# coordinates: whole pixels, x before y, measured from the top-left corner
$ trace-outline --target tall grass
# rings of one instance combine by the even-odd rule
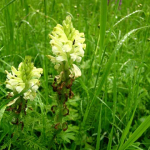
[[[35,66],[44,68],[44,74],[41,81],[41,87],[38,93],[37,99],[35,100],[36,106],[31,101],[30,105],[34,108],[33,112],[29,110],[25,129],[22,133],[22,139],[23,149],[26,149],[26,145],[31,148],[40,149],[48,149],[52,148],[59,149],[90,149],[103,150],[148,149],[150,145],[147,141],[149,141],[149,119],[150,111],[149,113],[150,98],[149,94],[150,84],[150,53],[149,49],[150,45],[150,2],[141,0],[137,1],[127,0],[129,1],[122,1],[121,7],[119,7],[119,1],[111,0],[108,5],[106,0],[80,0],[67,1],[57,0],[43,0],[38,1],[34,0],[2,0],[0,3],[0,91],[0,147],[9,144],[5,140],[13,143],[14,139],[9,141],[11,134],[15,129],[8,122],[5,118],[9,118],[9,114],[5,111],[7,103],[13,99],[7,99],[7,90],[5,86],[6,75],[5,70],[10,71],[12,65],[18,68],[18,64],[23,60],[26,55],[32,56]],[[82,76],[74,82],[73,89],[76,96],[68,105],[70,106],[72,111],[69,123],[75,126],[74,131],[70,130],[61,135],[63,140],[58,143],[56,135],[60,133],[52,128],[53,116],[50,109],[54,102],[55,96],[52,90],[51,85],[56,72],[53,66],[45,56],[52,53],[49,41],[49,35],[58,22],[60,25],[67,15],[71,15],[74,27],[81,32],[85,32],[86,46],[85,55],[80,66],[82,72]],[[25,141],[25,137],[30,137],[30,141]],[[66,140],[70,139],[70,143]],[[11,143],[9,147],[11,150]]]

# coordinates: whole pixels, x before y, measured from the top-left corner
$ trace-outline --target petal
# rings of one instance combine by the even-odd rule
[[[77,57],[74,53],[72,54],[70,54],[72,60],[75,61]]]
[[[69,44],[65,44],[65,46],[64,44],[62,48],[63,52],[70,52],[72,48]]]
[[[65,53],[63,55],[56,57],[57,62],[59,63],[63,61],[67,61],[67,57]]]
[[[39,79],[40,78],[42,73],[43,73],[43,69],[42,68],[38,68],[34,67],[31,74],[32,76],[32,78],[38,78]]]
[[[14,100],[9,102],[7,105],[8,106],[10,106],[14,104],[18,99],[19,98],[15,98]]]
[[[36,95],[36,93],[30,90],[29,90],[25,93],[24,94],[24,99],[34,100],[34,99]]]
[[[75,78],[81,76],[81,71],[74,63],[73,65],[75,76]]]
[[[10,84],[6,84],[6,88],[13,90],[15,88]]]
[[[70,72],[71,72],[70,77],[74,76],[74,78],[76,78],[80,76],[81,76],[81,72],[79,68],[74,64],[73,63],[73,67]]]
[[[19,74],[19,70],[18,72],[15,67],[11,66],[13,67],[11,67],[12,73],[14,76]]]
[[[23,92],[22,91],[25,87],[25,83],[21,83],[16,87],[16,91],[19,93]]]
[[[9,79],[13,77],[11,73],[9,73],[6,69],[5,71],[7,75],[8,80]]]
[[[21,62],[19,65],[18,70],[21,71],[23,63]]]
[[[56,62],[56,58],[50,55],[47,55],[47,56],[52,62],[53,63],[55,64]]]
[[[32,89],[35,93],[38,89],[38,85],[34,85],[32,88]]]
[[[79,55],[76,59],[77,62],[81,62],[81,57]]]

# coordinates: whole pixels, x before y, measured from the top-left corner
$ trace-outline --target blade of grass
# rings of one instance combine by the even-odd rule
[[[45,17],[45,13],[39,12],[38,13],[42,16],[52,20],[55,24],[58,24],[58,22],[53,18],[47,15]],[[35,12],[36,12],[36,9],[33,8],[33,6],[29,5],[31,9]],[[46,14],[47,14],[47,13],[46,12]]]
[[[116,79],[118,75],[116,72],[117,68],[117,63],[114,68],[114,73],[113,88],[113,114],[112,112],[113,122],[111,132],[109,136],[109,142],[107,148],[107,150],[111,150],[112,141],[113,137],[113,133],[115,121],[116,110],[117,96],[117,86],[116,85],[117,79]],[[114,62],[115,64],[116,61],[116,57]]]
[[[39,96],[38,101],[41,111],[42,117],[43,121],[42,119],[43,123],[43,136],[45,140],[45,135],[46,125],[45,114],[46,116],[45,112],[46,113],[44,109],[44,105],[41,98]],[[40,95],[42,94],[40,93],[39,91]]]
[[[100,49],[99,53],[100,61],[101,62],[102,53],[104,45],[104,41],[106,28],[107,16],[107,1],[105,0],[101,0],[100,15]]]
[[[114,125],[114,123],[111,130],[111,131],[109,135],[109,140],[107,148],[107,150],[111,150],[111,148],[113,137]]]
[[[127,126],[123,132],[123,134],[122,134],[119,146],[119,148],[118,150],[122,150],[120,148],[121,148],[128,133],[132,123],[134,116],[137,106],[136,106],[134,110],[130,120],[127,125]]]
[[[4,99],[2,105],[0,106],[0,110],[11,101],[18,97],[22,95],[33,87],[34,85],[28,89],[24,90],[18,94],[17,94],[9,99]]]
[[[104,44],[105,32],[106,28],[107,16],[107,1],[105,0],[101,0],[100,13],[100,27],[101,25],[100,30],[100,46],[99,57],[100,61],[98,62],[101,62],[102,57],[102,53]],[[96,150],[99,150],[100,148],[100,141],[101,125],[101,119],[102,107],[102,103],[101,105],[99,117],[98,133],[97,136]],[[97,80],[100,72],[100,65],[99,67],[99,71],[97,75]]]
[[[150,116],[148,116],[144,122],[138,127],[130,137],[125,143],[124,145],[119,148],[119,150],[124,150],[128,148],[130,146],[144,133],[150,126]]]
[[[11,4],[17,0],[13,0],[11,1],[2,8],[0,10],[1,11],[7,7]]]
[[[89,107],[86,108],[86,110],[83,121],[83,124],[85,124],[87,117],[90,111],[91,107],[95,101],[96,99],[96,97],[100,92],[102,88],[104,83],[105,83],[105,79],[106,80],[109,73],[112,65],[114,61],[114,59],[117,53],[118,52],[122,45],[130,36],[132,34],[139,30],[147,28],[149,28],[150,26],[146,26],[142,27],[135,29],[132,30],[126,34],[125,35],[118,43],[115,48],[108,62],[107,63],[106,67],[103,74],[98,86],[98,87],[94,95]]]
[[[5,88],[4,90],[1,86],[0,89],[4,94],[8,94],[7,93],[5,90]]]
[[[98,132],[97,136],[96,149],[97,150],[101,149],[100,148],[100,140],[101,126],[101,120],[102,108],[102,104],[100,104],[99,118]]]
[[[143,12],[143,10],[137,10],[127,15],[114,24],[113,27],[115,27],[116,26],[124,20],[128,18],[134,14],[141,12]]]
[[[113,111],[103,100],[98,97],[96,98],[100,101],[101,101],[102,104],[106,107],[113,113]],[[115,116],[120,122],[120,123],[124,124],[123,123],[116,114]]]
[[[4,131],[0,136],[0,143],[8,133],[10,131],[6,130],[8,131]]]
[[[139,66],[139,71],[136,72],[136,77],[134,77],[135,82],[134,80],[134,82],[135,84],[133,88],[133,92],[131,92],[136,94],[133,94],[132,99],[131,97],[132,102],[135,98],[136,101],[134,101],[135,105],[135,107],[131,118],[129,122],[128,123],[128,124],[123,133],[119,144],[119,148],[117,149],[121,150],[121,148],[125,140],[125,139],[127,136],[129,132],[129,129],[133,126],[131,126],[133,119],[133,118],[135,114],[136,109],[138,105],[138,97],[139,99],[138,92],[139,94],[138,90],[139,88],[139,84],[141,73],[141,69]],[[143,62],[144,58],[144,52],[142,58],[141,62]],[[129,109],[128,112],[130,112]],[[137,86],[136,84],[137,82]]]
[[[28,91],[27,89],[26,91],[22,91],[21,93],[14,96],[12,98],[3,100],[4,101],[0,107],[0,110],[11,101],[20,96],[25,92]]]
[[[44,67],[44,73],[45,85],[45,89],[46,103],[46,104],[50,103],[48,101],[48,66],[47,68],[48,64],[47,66],[47,60],[45,56],[44,59],[44,64],[43,69]],[[44,0],[45,15],[45,44],[44,55],[47,55],[47,49],[46,51],[47,43],[47,16],[46,18],[47,14],[47,0]]]

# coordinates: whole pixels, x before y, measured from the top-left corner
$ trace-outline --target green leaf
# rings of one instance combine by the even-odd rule
[[[75,140],[75,134],[73,133],[66,133],[64,132],[61,137],[62,138],[64,142],[69,143],[70,143],[70,140]]]
[[[59,133],[61,134],[57,135],[65,142],[63,143],[71,143],[70,139],[71,140],[75,140],[76,136],[76,134],[78,131],[78,127],[76,126],[69,125],[67,130],[65,132],[63,131]]]
[[[150,116],[147,117],[147,118],[135,131],[123,145],[123,146],[120,147],[119,150],[125,150],[126,149],[134,143],[147,129],[149,126],[150,128]]]

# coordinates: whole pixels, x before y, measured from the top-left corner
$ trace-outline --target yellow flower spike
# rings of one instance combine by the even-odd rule
[[[39,77],[40,79],[42,72],[43,74],[43,70],[42,68],[38,68],[34,67],[33,63],[31,61],[31,57],[27,56],[24,61],[19,64],[18,70],[14,67],[12,65],[11,69],[12,73],[10,73],[6,70],[5,72],[7,73],[6,86],[8,89],[12,90],[12,95],[18,94],[22,92],[24,90],[26,91],[27,89],[27,92],[25,92],[23,98],[27,100],[27,99],[34,100],[35,96],[36,96],[36,92],[40,84]],[[18,98],[10,102],[8,105],[9,106],[15,103]]]
[[[54,128],[57,129],[59,128],[65,131],[67,128],[63,129],[63,116],[69,115],[69,110],[65,104],[69,98],[70,100],[74,95],[71,88],[73,84],[73,82],[77,77],[81,76],[81,72],[79,68],[73,63],[77,62],[81,62],[82,58],[84,55],[84,50],[86,46],[85,42],[84,33],[81,33],[73,27],[70,16],[67,16],[65,20],[63,21],[62,25],[58,24],[54,28],[52,32],[49,36],[51,39],[50,44],[52,47],[52,55],[47,55],[47,56],[51,61],[54,65],[54,68],[58,71],[58,75],[56,75],[54,81],[52,85],[54,93],[55,92],[57,92],[58,96],[56,101],[58,105],[57,104],[57,109],[56,114],[54,121],[55,121]],[[55,113],[54,108],[56,105],[51,107],[52,112]],[[65,114],[64,110],[66,110]]]
[[[52,50],[53,56],[49,55],[47,56],[52,62],[55,66],[54,68],[60,72],[64,70],[59,68],[63,68],[64,63],[67,64],[65,63],[69,64],[65,66],[68,66],[68,70],[70,70],[70,77],[76,77],[74,78],[81,76],[81,72],[79,68],[75,65],[74,66],[73,62],[81,62],[82,58],[84,55],[84,50],[86,47],[84,33],[81,33],[73,27],[73,25],[71,21],[71,17],[69,16],[68,15],[64,21],[63,21],[62,25],[58,24],[54,28],[52,32],[49,36],[51,39],[50,43],[52,47]]]

